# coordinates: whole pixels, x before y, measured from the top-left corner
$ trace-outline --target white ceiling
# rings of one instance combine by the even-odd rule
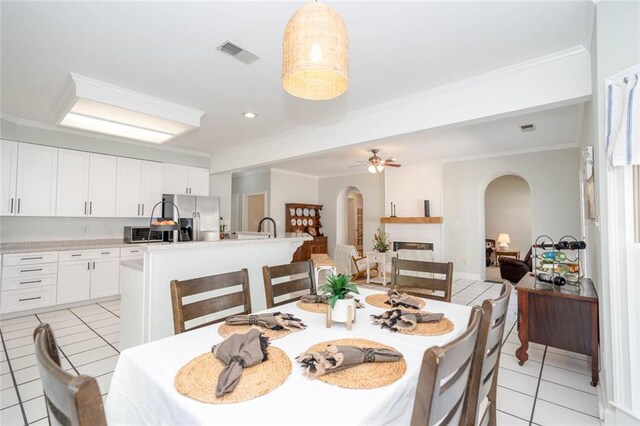
[[[329,2],[344,17],[350,36],[350,88],[342,97],[326,102],[305,101],[287,95],[280,87],[282,33],[288,19],[303,2],[3,2],[1,6],[1,111],[22,119],[54,124],[56,112],[52,109],[63,85],[71,72],[205,111],[200,129],[170,142],[172,146],[211,153],[274,136],[410,94],[580,45],[588,39],[588,17],[591,5],[589,1],[509,2]],[[230,40],[260,56],[260,60],[248,66],[216,51],[215,47],[225,40]],[[259,113],[258,119],[248,120],[240,115],[247,109]]]
[[[392,157],[405,166],[431,160],[451,160],[503,153],[559,147],[578,144],[584,105],[580,104],[465,126],[444,128],[424,131],[385,139],[346,149],[337,150],[318,155],[275,163],[269,166],[275,168],[323,177],[354,173],[368,173],[365,166],[354,167],[371,156],[370,148],[380,148],[379,156],[384,159]],[[519,125],[534,124],[537,129],[532,132],[522,132]]]

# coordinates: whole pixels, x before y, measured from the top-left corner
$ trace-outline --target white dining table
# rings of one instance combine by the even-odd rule
[[[174,386],[174,378],[179,369],[195,357],[210,351],[212,346],[224,340],[217,332],[219,323],[124,350],[120,355],[111,383],[106,404],[107,421],[111,425],[267,425],[271,424],[284,425],[406,425],[410,422],[420,367],[425,349],[435,345],[444,345],[459,336],[466,328],[472,308],[466,306],[430,300],[426,300],[425,310],[444,313],[454,324],[454,330],[448,334],[428,337],[393,333],[371,323],[370,315],[385,311],[365,303],[365,308],[358,310],[357,321],[349,332],[344,324],[335,323],[331,328],[326,328],[325,315],[305,311],[298,308],[295,302],[265,311],[279,311],[293,314],[304,321],[306,329],[272,341],[272,345],[285,351],[293,365],[293,370],[285,383],[267,394],[244,402],[225,404],[209,404],[197,401],[178,393]],[[399,380],[389,385],[374,389],[346,389],[306,377],[294,358],[316,343],[343,338],[364,338],[392,346],[403,354],[407,364],[407,371]],[[364,302],[365,297],[378,291],[361,288],[359,299]]]

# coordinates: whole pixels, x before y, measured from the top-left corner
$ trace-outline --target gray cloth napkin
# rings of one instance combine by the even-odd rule
[[[413,312],[415,311],[407,311],[400,309],[394,309],[385,312],[380,315],[370,315],[374,323],[381,325],[381,328],[387,328],[393,331],[411,331],[420,323],[436,322],[440,320],[444,317],[444,313],[430,313],[423,311]]]
[[[403,358],[402,354],[392,349],[380,348],[362,348],[354,346],[337,346],[329,345],[325,351],[315,352],[306,352],[295,358],[302,365],[305,370],[305,375],[309,376],[313,378],[349,368],[365,363],[378,362],[392,362],[397,361]]]
[[[253,328],[246,333],[242,334],[233,334],[222,342],[211,349],[213,353],[225,366],[218,378],[216,389],[216,397],[220,397],[233,391],[238,384],[244,368],[253,366],[267,360],[267,348],[269,343],[269,339],[261,335],[260,330]]]
[[[291,314],[276,312],[274,313],[268,313],[253,315],[234,315],[226,319],[225,323],[229,325],[255,325],[272,330],[280,330],[305,329],[306,327],[302,320],[295,317]]]
[[[415,309],[420,309],[422,303],[420,299],[415,297],[410,296],[405,293],[400,294],[395,290],[388,290],[389,299],[386,303],[394,307],[401,307]]]
[[[309,295],[305,295],[301,297],[300,301],[303,303],[311,303],[328,304],[327,300],[327,296],[322,295],[310,294]]]

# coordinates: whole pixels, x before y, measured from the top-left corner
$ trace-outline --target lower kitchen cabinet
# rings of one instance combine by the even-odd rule
[[[120,288],[120,284],[119,280],[120,276],[120,258],[109,258],[107,259],[97,259],[92,261],[90,294],[90,298],[97,298],[109,296],[118,295]]]
[[[60,262],[58,270],[57,303],[60,304],[86,300],[90,298],[91,270],[91,261],[87,260]]]

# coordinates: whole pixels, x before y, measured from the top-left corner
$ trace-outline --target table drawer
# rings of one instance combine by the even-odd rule
[[[139,247],[124,247],[120,249],[120,257],[123,258],[139,258],[144,256],[143,248]]]
[[[0,305],[0,313],[6,313],[38,308],[54,305],[56,302],[56,286],[48,286],[46,287],[42,287],[30,289],[16,290],[2,291]]]
[[[42,276],[27,277],[17,278],[6,278],[2,280],[2,291],[23,289],[30,288],[49,286],[55,286],[57,283],[57,275],[46,275]]]
[[[3,256],[3,266],[9,266],[26,265],[46,263],[54,263],[58,261],[58,251],[52,252],[23,253],[13,254],[7,254]]]
[[[2,272],[2,279],[4,280],[10,278],[22,278],[46,275],[57,274],[58,264],[56,263],[49,263],[45,264],[38,264],[19,266],[15,266],[3,267]]]

